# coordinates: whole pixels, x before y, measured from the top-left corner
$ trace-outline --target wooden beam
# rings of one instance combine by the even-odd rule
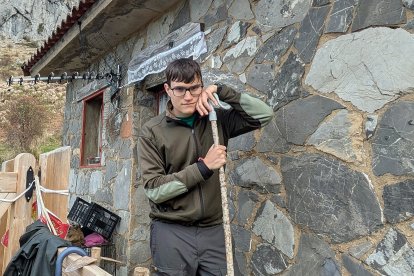
[[[16,191],[17,177],[17,173],[11,172],[0,172],[0,193],[15,193]]]
[[[82,268],[78,270],[69,273],[65,273],[64,271],[65,269],[69,264],[74,262],[82,256],[79,255],[74,253],[69,255],[64,259],[62,267],[62,275],[67,276],[108,276],[112,275],[110,274],[98,266],[93,264],[85,266]],[[59,248],[58,253],[58,254],[62,253],[65,248]]]
[[[0,218],[1,218],[6,214],[7,210],[11,207],[11,203],[5,202],[0,202]],[[5,194],[0,194],[0,198],[3,199],[8,199],[8,200],[12,199],[16,197],[16,193],[3,193]],[[0,234],[1,236],[1,232]]]
[[[71,160],[71,149],[68,145],[67,147],[62,147],[47,153],[44,153],[39,156],[39,163],[41,170],[41,177],[40,182],[43,187],[53,190],[67,190],[69,186],[70,158]],[[48,193],[43,193],[42,195],[46,207],[65,223],[68,211],[68,196],[59,194]]]
[[[8,160],[3,162],[2,164],[1,171],[4,172],[13,172],[14,170],[14,159],[10,160]]]

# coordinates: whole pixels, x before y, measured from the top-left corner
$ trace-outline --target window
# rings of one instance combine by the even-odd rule
[[[81,166],[100,166],[101,162],[102,147],[102,136],[103,114],[103,91],[105,90],[100,90],[95,93],[89,97],[83,100],[83,123],[82,127],[81,150]]]
[[[168,99],[169,99],[168,95],[163,88],[162,90],[156,93],[157,98],[157,102],[156,107],[157,107],[156,114],[158,115],[165,111],[167,106]]]

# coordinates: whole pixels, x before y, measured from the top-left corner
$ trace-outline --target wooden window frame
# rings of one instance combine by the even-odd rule
[[[102,165],[102,139],[103,127],[104,101],[103,96],[104,98],[104,91],[107,89],[105,88],[98,90],[89,96],[83,99],[82,102],[83,107],[82,114],[82,126],[80,152],[80,168],[94,168],[101,167]],[[100,158],[99,163],[93,164],[88,164],[84,151],[85,149],[85,138],[86,132],[85,134],[86,120],[86,114],[87,102],[98,97],[102,97],[102,102],[100,112],[100,116],[101,120],[100,124],[100,128],[99,133],[100,131],[99,143],[98,148],[99,146],[99,151],[98,153]]]

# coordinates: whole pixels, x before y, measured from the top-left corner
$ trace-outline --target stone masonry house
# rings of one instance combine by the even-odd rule
[[[148,201],[143,191],[136,145],[141,125],[164,109],[166,97],[162,90],[165,64],[173,58],[184,56],[196,58],[202,65],[205,84],[221,81],[233,87],[241,93],[249,93],[264,99],[274,108],[275,120],[262,130],[232,139],[229,148],[227,172],[237,275],[414,275],[414,0],[186,0],[83,0],[23,67],[30,76],[68,73],[68,80],[75,71],[86,78],[68,82],[63,137],[63,145],[72,147],[70,190],[70,206],[77,197],[98,203],[119,215],[122,219],[113,236],[117,258],[128,265],[117,267],[117,275],[128,275],[134,267],[150,265]],[[116,80],[118,71],[122,80]]]

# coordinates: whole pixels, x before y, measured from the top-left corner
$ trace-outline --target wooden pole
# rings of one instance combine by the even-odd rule
[[[227,269],[227,276],[234,276],[233,255],[231,235],[231,230],[229,214],[229,210],[227,196],[227,189],[225,176],[224,167],[219,168],[219,175],[221,194],[222,205],[223,219],[223,224],[225,240],[226,255]],[[217,120],[212,120],[211,123],[213,135],[214,144],[215,146],[219,145],[219,140],[217,124]]]

